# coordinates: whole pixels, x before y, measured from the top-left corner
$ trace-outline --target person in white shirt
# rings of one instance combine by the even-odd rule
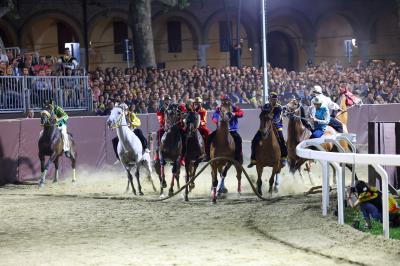
[[[315,85],[311,94],[315,97],[319,98],[322,103],[322,105],[326,107],[331,115],[330,121],[328,125],[335,129],[338,133],[343,133],[343,126],[341,122],[335,118],[336,116],[337,111],[341,111],[341,109],[339,105],[334,102],[328,97],[324,95],[323,95],[321,86],[317,85]],[[311,118],[312,117],[314,117],[316,111],[314,106],[311,106],[310,111]]]
[[[0,48],[0,62],[3,62],[7,64],[8,66],[9,61],[8,56],[4,53],[2,48]]]

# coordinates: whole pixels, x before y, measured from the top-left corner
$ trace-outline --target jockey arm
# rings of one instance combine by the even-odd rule
[[[239,107],[237,106],[233,106],[233,112],[234,116],[236,116],[238,118],[242,118],[244,114],[243,110]]]
[[[157,112],[157,118],[159,122],[161,127],[164,127],[165,125],[165,116],[163,111],[161,110]]]
[[[200,111],[199,109],[198,113],[200,117],[200,126],[204,126],[202,127],[206,126],[207,120],[206,122],[207,116],[207,112],[204,108],[200,108]]]
[[[55,106],[54,109],[54,114],[56,115],[57,119],[57,123],[60,127],[61,124],[65,124],[69,117],[67,113],[59,106]]]
[[[327,106],[329,111],[330,110],[335,110],[333,111],[341,110],[340,106],[334,102],[328,97],[325,96],[323,100],[323,101]]]
[[[134,129],[135,128],[140,127],[141,123],[140,119],[136,116],[136,114],[130,112],[128,115],[130,126],[130,127]]]
[[[214,112],[213,114],[212,121],[216,124],[218,124],[219,117],[219,113],[220,111],[218,107]]]

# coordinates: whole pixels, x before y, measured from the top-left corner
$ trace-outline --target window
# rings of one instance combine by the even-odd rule
[[[124,52],[124,45],[125,39],[129,38],[128,37],[128,24],[122,21],[115,21],[113,22],[114,44],[114,53],[117,54],[123,54]]]
[[[58,22],[57,24],[57,28],[58,48],[58,53],[60,54],[64,54],[65,43],[76,42],[78,42],[79,41],[73,29],[68,25],[62,22]]]
[[[230,47],[230,38],[231,26],[230,24],[228,28],[228,24],[227,21],[220,21],[219,24],[219,38],[220,48],[220,52],[228,52]]]
[[[168,52],[171,53],[178,53],[182,52],[182,40],[181,27],[181,23],[178,21],[170,21],[167,23],[168,43]]]

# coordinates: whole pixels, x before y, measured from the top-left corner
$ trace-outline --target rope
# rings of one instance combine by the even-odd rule
[[[166,198],[161,198],[152,200],[148,200],[148,201],[153,202],[157,202],[166,200],[171,198],[175,196],[185,189],[190,183],[194,182],[197,177],[213,162],[216,161],[225,160],[230,162],[237,166],[241,169],[248,181],[253,191],[260,200],[274,202],[279,200],[279,198],[271,199],[265,198],[257,192],[257,190],[247,173],[241,164],[235,160],[232,159],[227,157],[217,157],[212,159],[204,165],[196,175],[190,178],[188,182],[177,191],[175,192],[170,196],[164,197]]]

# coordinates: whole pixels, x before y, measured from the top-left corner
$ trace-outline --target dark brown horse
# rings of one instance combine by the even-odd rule
[[[167,162],[169,162],[173,165],[172,170],[173,175],[170,186],[169,193],[170,197],[173,193],[174,181],[176,178],[178,189],[180,188],[179,182],[180,166],[180,161],[182,149],[182,143],[181,130],[179,124],[182,118],[178,105],[172,103],[166,111],[166,117],[165,132],[161,138],[159,150],[158,149],[159,159],[155,163],[155,168],[156,172],[159,176],[160,182],[160,195],[163,196],[163,188],[166,188],[167,186],[165,178],[165,173],[164,169]]]
[[[187,183],[195,174],[199,164],[205,156],[205,146],[203,138],[200,133],[198,129],[200,123],[200,119],[199,115],[195,112],[188,112],[186,119],[185,125],[187,134],[186,137],[186,151],[184,156],[185,158],[186,182]],[[186,185],[185,192],[185,201],[188,201],[188,188]],[[194,182],[188,185],[191,191],[195,186]]]
[[[304,108],[300,105],[299,100],[293,99],[284,107],[284,114],[288,119],[287,136],[288,158],[288,163],[290,172],[294,175],[297,170],[303,180],[303,176],[301,170],[302,165],[308,161],[303,158],[298,157],[296,153],[296,148],[299,143],[307,139],[311,136],[311,132],[305,128],[301,120],[306,118],[301,117],[301,108]],[[310,166],[306,163],[306,170],[308,173],[311,184],[313,184],[310,174]]]
[[[42,187],[44,186],[46,175],[49,169],[51,163],[54,163],[56,171],[55,175],[54,182],[58,182],[58,174],[59,158],[63,153],[63,140],[62,135],[60,131],[55,123],[55,115],[48,112],[44,110],[41,113],[41,124],[43,127],[43,131],[39,139],[38,143],[39,153],[39,157],[41,164],[41,178],[39,182],[39,186]],[[73,172],[72,182],[76,182],[76,177],[75,170],[77,153],[76,153],[74,141],[71,135],[69,133],[70,149],[70,156],[71,164]],[[50,158],[45,165],[45,156],[50,156]]]
[[[282,167],[281,158],[281,152],[278,140],[278,134],[273,124],[272,119],[266,111],[262,111],[259,117],[260,119],[260,123],[261,141],[258,143],[256,151],[256,168],[258,176],[257,183],[257,189],[259,194],[262,195],[262,175],[264,167],[272,167],[272,173],[269,180],[269,193],[273,194],[272,193],[273,187],[275,192],[278,192],[280,181],[280,172]]]
[[[235,144],[234,140],[229,131],[229,122],[232,116],[231,108],[231,104],[225,104],[221,106],[219,115],[218,126],[215,136],[213,140],[210,144],[210,158],[213,159],[219,157],[228,157],[235,161]],[[216,160],[211,163],[212,171],[211,170],[212,180],[212,202],[216,204],[217,192],[217,188],[218,184],[217,173],[219,173],[221,177],[220,185],[218,190],[218,194],[223,193],[227,191],[224,186],[224,180],[226,176],[227,172],[232,165],[232,162],[225,160]],[[237,190],[240,196],[241,190],[241,174],[242,170],[240,166],[235,165],[236,170],[237,174],[238,186]],[[244,162],[240,161],[239,164],[241,164]]]

